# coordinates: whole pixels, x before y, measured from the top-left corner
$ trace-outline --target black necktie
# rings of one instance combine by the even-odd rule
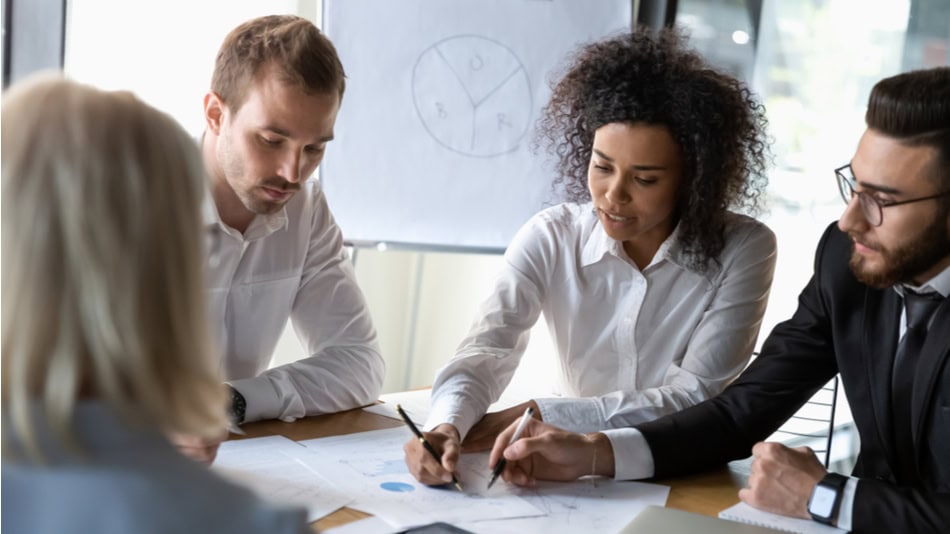
[[[916,470],[914,459],[911,420],[912,395],[918,358],[927,336],[927,324],[933,312],[943,299],[935,292],[920,294],[905,289],[904,294],[907,328],[897,347],[892,375],[892,405],[894,428],[901,473],[897,474],[898,481],[910,476],[914,478]]]

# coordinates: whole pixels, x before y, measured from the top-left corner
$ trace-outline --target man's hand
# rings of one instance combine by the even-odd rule
[[[533,408],[534,418],[541,420],[540,409],[535,401],[531,400],[501,411],[485,414],[479,422],[475,424],[467,435],[462,445],[462,451],[466,453],[483,451],[491,449],[499,433],[521,417],[529,406]]]
[[[210,465],[214,460],[221,442],[227,438],[227,430],[222,433],[213,437],[201,437],[179,434],[175,434],[169,435],[169,439],[176,448],[185,456],[202,463]]]
[[[405,460],[411,474],[422,483],[429,485],[439,485],[450,483],[460,455],[459,432],[452,424],[442,424],[427,432],[422,432],[426,439],[441,456],[441,463],[428,452],[417,438],[410,439],[404,446]]]
[[[739,491],[739,498],[753,507],[782,515],[810,519],[807,507],[809,498],[815,486],[827,473],[811,449],[807,447],[789,448],[779,443],[759,442],[753,448],[753,461],[747,487]]]
[[[489,463],[493,468],[503,455],[507,463],[502,475],[505,480],[516,485],[527,486],[535,485],[538,480],[570,481],[586,475],[614,476],[614,462],[612,446],[605,435],[598,433],[585,435],[568,432],[532,418],[525,426],[520,439],[509,446],[509,442],[516,429],[518,421],[514,422],[498,435],[491,452]]]

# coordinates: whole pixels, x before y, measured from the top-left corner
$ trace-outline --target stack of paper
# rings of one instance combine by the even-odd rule
[[[307,509],[308,521],[315,521],[352,502],[352,498],[337,490],[332,483],[308,467],[306,459],[314,455],[312,451],[281,435],[261,438],[227,441],[221,444],[212,470],[233,482],[247,487],[263,499],[281,506],[299,506]]]

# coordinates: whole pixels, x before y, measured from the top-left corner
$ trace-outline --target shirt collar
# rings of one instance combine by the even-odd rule
[[[630,260],[623,248],[622,243],[608,236],[604,230],[592,207],[588,209],[589,205],[584,207],[586,217],[591,218],[592,229],[583,248],[581,256],[581,265],[585,267],[599,262],[606,254],[610,254],[629,262]],[[678,239],[679,226],[678,224],[660,246],[647,269],[665,260],[673,263],[682,268],[687,269],[687,263]]]
[[[905,287],[917,293],[937,292],[946,299],[950,294],[950,265],[935,276],[920,286],[916,286],[909,284],[898,284],[893,287],[902,297]]]
[[[287,208],[286,203],[280,210],[274,213],[265,215],[256,215],[242,238],[249,241],[263,237],[287,227],[288,223]],[[212,196],[210,189],[206,187],[202,207],[202,216],[206,230],[216,225],[226,233],[237,233],[234,229],[223,223]]]

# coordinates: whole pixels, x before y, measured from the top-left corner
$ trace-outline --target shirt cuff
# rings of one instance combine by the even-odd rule
[[[458,430],[460,441],[464,439],[467,434],[483,415],[470,409],[466,409],[466,398],[459,396],[447,396],[439,398],[437,402],[432,404],[430,412],[423,429],[425,431],[430,431],[438,425],[446,423],[453,425]]]
[[[588,398],[544,398],[542,399],[535,399],[544,422],[566,430],[578,433],[588,433],[601,431],[607,426],[604,418],[601,414],[600,404],[596,399]]]
[[[281,402],[275,389],[266,376],[259,376],[254,378],[240,379],[226,383],[242,394],[246,402],[244,423],[261,420],[278,418],[280,412]]]
[[[654,474],[654,461],[648,444],[641,432],[633,428],[603,430],[602,432],[609,440],[613,449],[615,470],[614,479],[619,480],[630,480],[651,478]]]
[[[852,531],[853,513],[853,507],[858,479],[854,477],[848,477],[847,481],[842,494],[842,499],[840,503],[836,527],[848,531]]]

